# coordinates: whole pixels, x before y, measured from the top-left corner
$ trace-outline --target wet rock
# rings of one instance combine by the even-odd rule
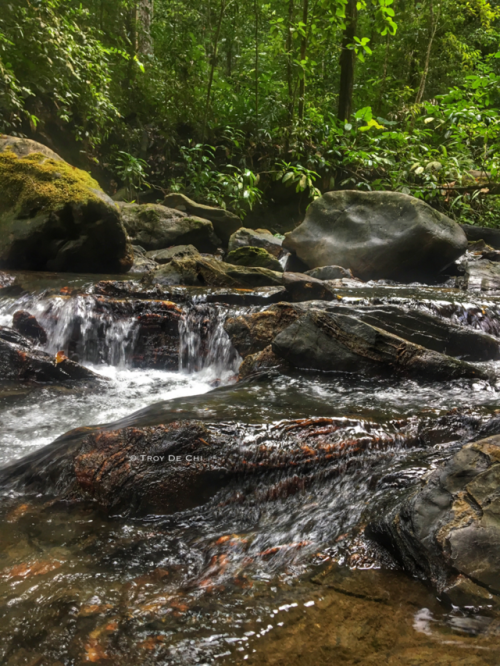
[[[0,266],[13,269],[82,272],[125,272],[133,265],[133,255],[117,206],[100,188],[97,182],[86,172],[71,166],[40,144],[13,137],[4,137],[0,146],[0,171],[2,183],[0,198]]]
[[[168,264],[149,274],[144,279],[146,284],[199,286],[200,287],[256,287],[282,285],[282,274],[264,268],[235,266],[213,258],[203,257],[187,257],[180,259],[174,259]]]
[[[239,369],[239,379],[242,380],[250,376],[255,373],[261,372],[265,370],[270,370],[274,369],[280,372],[285,372],[291,370],[292,366],[285,360],[274,353],[271,345],[267,345],[263,350],[246,356],[246,357]]]
[[[465,279],[467,288],[472,291],[496,291],[500,290],[500,264],[483,259],[479,261],[468,262]]]
[[[183,194],[175,193],[171,193],[166,196],[163,202],[164,206],[186,212],[187,214],[206,219],[212,222],[216,235],[227,245],[232,234],[236,232],[242,225],[240,218],[229,211],[222,209],[196,203]]]
[[[476,603],[482,598],[487,604],[492,594],[500,594],[500,436],[494,436],[464,446],[447,462],[431,473],[411,495],[380,522],[370,525],[366,533],[389,550],[409,572],[432,581],[440,592],[446,591],[452,600],[463,602],[473,596]]]
[[[282,331],[274,340],[272,346],[274,352],[298,368],[328,371],[359,372],[367,372],[380,371],[385,368],[399,373],[417,375],[443,381],[460,377],[488,379],[488,374],[483,370],[473,365],[422,347],[364,322],[350,315],[329,313],[321,310],[312,310]]]
[[[34,341],[44,344],[47,342],[47,336],[46,332],[33,315],[26,311],[16,311],[13,316],[13,328],[21,334],[29,338]]]
[[[244,266],[250,266],[267,268],[277,272],[282,272],[283,269],[280,263],[275,256],[271,254],[266,250],[259,247],[243,246],[229,252],[225,258],[226,263]]]
[[[441,318],[416,309],[408,311],[396,306],[384,306],[351,308],[339,305],[329,305],[326,310],[343,314],[350,314],[373,326],[378,327],[409,341],[440,353],[470,361],[486,361],[500,359],[500,352],[499,341],[494,337],[485,333],[467,327],[458,325]]]
[[[292,302],[299,302],[317,300],[329,301],[337,298],[331,285],[322,280],[320,280],[305,274],[287,272],[283,274],[283,283],[286,289],[288,295]]]
[[[214,232],[212,223],[208,220],[201,218],[189,216],[185,213],[157,204],[129,204],[120,202],[119,206],[121,211],[124,225],[133,243],[141,246],[148,251],[163,249],[175,245],[193,245],[201,252],[214,252],[222,243]]]
[[[267,230],[257,230],[241,228],[231,236],[228,247],[228,251],[231,252],[240,248],[250,246],[262,248],[278,259],[283,253],[282,240],[274,236]]]
[[[146,256],[158,264],[168,264],[173,258],[196,257],[201,253],[192,245],[178,245],[172,247],[158,250],[154,250],[146,253]]]
[[[483,240],[487,244],[495,249],[500,250],[500,229],[480,227],[473,225],[461,225],[464,231],[466,236],[469,241],[476,241]]]
[[[340,266],[324,266],[322,267],[316,268],[305,272],[305,274],[311,277],[321,280],[335,280],[345,278],[353,278],[352,271],[349,269],[344,268]]]
[[[16,331],[0,327],[0,380],[31,381],[43,383],[73,380],[95,380],[100,378],[97,374],[78,364],[68,359],[64,354],[60,353],[54,357],[42,351],[35,349],[32,342]]]
[[[294,253],[311,268],[336,265],[352,270],[353,274],[362,280],[383,279],[411,280],[435,275],[462,255],[467,250],[467,240],[463,231],[454,221],[438,212],[423,202],[407,195],[391,192],[336,191],[327,193],[310,205],[303,223],[285,237],[282,247]]]
[[[133,244],[132,248],[134,256],[134,263],[129,272],[132,273],[144,273],[157,268],[159,264],[155,261],[147,257],[145,249],[140,246],[134,245]]]
[[[304,310],[298,306],[285,303],[280,303],[270,307],[263,311],[229,318],[225,322],[224,327],[238,353],[244,358],[262,351],[269,346],[277,335],[304,314]]]

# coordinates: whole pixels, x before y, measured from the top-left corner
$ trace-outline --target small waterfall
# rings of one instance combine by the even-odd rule
[[[185,373],[199,372],[203,370],[209,370],[218,378],[227,377],[237,373],[241,358],[233,346],[224,328],[224,323],[227,317],[228,310],[222,306],[209,304],[195,304],[186,310],[180,322],[180,346],[179,369]]]
[[[70,298],[61,296],[49,297],[41,295],[36,297],[25,297],[11,303],[2,310],[0,320],[3,325],[12,326],[12,315],[17,310],[24,309],[33,314],[46,331],[48,340],[43,349],[52,354],[63,351],[71,358],[83,363],[104,364],[124,367],[130,358],[136,344],[139,327],[136,317],[116,312],[98,299],[90,295],[78,295]]]

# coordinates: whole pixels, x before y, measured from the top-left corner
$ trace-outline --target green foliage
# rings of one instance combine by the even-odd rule
[[[225,208],[229,207],[242,217],[257,203],[261,201],[262,194],[258,187],[259,178],[249,169],[241,169],[230,164],[222,171],[218,170],[215,163],[215,147],[201,144],[197,144],[191,147],[181,147],[181,153],[183,160],[182,168],[184,172],[183,177],[173,181],[170,189],[175,192],[182,192],[197,200]]]
[[[151,187],[146,180],[146,171],[148,167],[147,162],[124,151],[118,151],[115,161],[115,172],[122,181],[127,189],[129,199],[132,198],[134,191],[139,191],[144,187]]]

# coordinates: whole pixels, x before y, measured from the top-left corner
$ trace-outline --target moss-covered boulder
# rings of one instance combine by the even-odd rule
[[[279,261],[265,249],[259,247],[247,246],[243,246],[228,253],[225,259],[227,263],[243,266],[258,267],[267,268],[279,272],[283,272],[283,269]]]
[[[213,258],[199,256],[193,257],[176,258],[166,265],[148,274],[143,278],[144,284],[151,285],[173,286],[178,285],[204,287],[250,288],[259,287],[281,285],[282,277],[280,273],[259,267],[251,267],[235,266]]]
[[[31,141],[2,136],[0,142],[0,267],[15,269],[84,272],[126,272],[133,264],[133,254],[117,207],[87,172],[74,168],[45,147]]]
[[[192,245],[179,245],[168,248],[159,250],[154,250],[147,253],[147,257],[160,264],[166,264],[175,259],[187,257],[195,257],[199,256],[199,251]]]
[[[222,243],[216,235],[212,224],[209,220],[187,215],[186,213],[157,204],[130,204],[119,202],[125,227],[133,243],[142,246],[148,251],[163,249],[171,246],[192,244],[199,252],[213,253]]]

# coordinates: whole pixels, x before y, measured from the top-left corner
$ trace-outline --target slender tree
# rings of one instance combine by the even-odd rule
[[[339,94],[338,117],[342,122],[348,121],[351,115],[354,80],[355,62],[355,51],[353,47],[357,23],[357,0],[348,0],[346,7],[346,19],[342,42],[340,58],[340,77]]]

